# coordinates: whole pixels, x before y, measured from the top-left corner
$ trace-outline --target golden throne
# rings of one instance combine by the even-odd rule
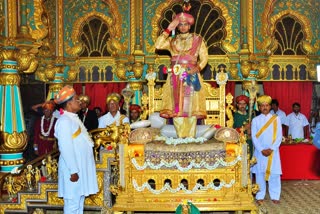
[[[216,138],[205,142],[190,142],[173,145],[152,135],[156,132],[142,128],[137,134],[126,143],[119,142],[119,179],[117,188],[112,187],[113,192],[116,196],[116,201],[112,208],[113,211],[143,211],[154,212],[159,211],[168,212],[173,211],[184,201],[190,201],[202,211],[249,211],[255,214],[257,210],[252,193],[252,186],[249,174],[249,163],[247,151],[247,145],[243,133],[239,135],[233,128],[222,127],[216,131]],[[205,121],[205,124],[225,126],[225,115],[226,107],[225,82],[215,89],[205,82],[204,86],[206,90],[206,106],[208,117]],[[144,95],[144,107],[148,109],[149,114],[160,111],[162,99],[162,88],[155,88],[155,78],[150,78],[148,84],[148,95]],[[138,136],[144,136],[140,142]],[[227,104],[229,105],[233,102],[229,100]],[[150,135],[149,138],[143,135]]]

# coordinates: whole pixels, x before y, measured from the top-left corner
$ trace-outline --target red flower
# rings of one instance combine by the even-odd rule
[[[239,133],[241,133],[241,128],[236,128],[236,131]]]
[[[221,126],[217,124],[213,126],[217,129],[221,128]]]
[[[166,66],[164,66],[163,69],[163,74],[167,74],[168,72],[168,70]]]
[[[59,111],[59,112],[61,116],[64,112],[62,108],[60,108]]]
[[[40,182],[45,182],[46,180],[46,178],[47,177],[43,176],[40,178]]]
[[[134,156],[136,157],[140,157],[140,154],[138,152],[134,152]]]

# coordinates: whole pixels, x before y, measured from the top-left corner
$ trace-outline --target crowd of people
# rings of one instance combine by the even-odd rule
[[[35,125],[34,149],[38,155],[46,154],[56,147],[57,140],[60,153],[59,164],[59,184],[58,192],[59,196],[64,198],[64,205],[65,213],[76,213],[83,209],[84,197],[98,191],[96,176],[86,176],[90,174],[95,174],[95,165],[92,151],[93,143],[88,131],[98,128],[104,128],[113,124],[117,126],[127,123],[139,122],[141,111],[140,105],[132,104],[129,109],[129,117],[122,112],[120,104],[121,96],[116,93],[109,94],[106,99],[106,103],[108,110],[107,114],[102,114],[101,108],[96,107],[92,110],[88,109],[90,102],[90,97],[83,95],[77,95],[71,86],[65,86],[57,95],[55,99],[32,107],[33,110],[38,112],[41,116]],[[194,22],[193,16],[183,12],[176,15],[168,27],[158,38],[155,44],[156,49],[170,50],[172,71],[168,76],[167,81],[163,88],[163,108],[159,116],[168,119],[173,119],[178,137],[192,137],[196,133],[190,134],[199,120],[206,118],[204,94],[200,72],[206,66],[208,57],[207,48],[201,36],[189,32],[191,26]],[[255,157],[258,163],[253,165],[251,171],[254,175],[255,181],[261,187],[256,196],[257,203],[261,204],[265,198],[267,184],[271,200],[276,204],[279,204],[281,189],[281,168],[279,147],[283,138],[302,140],[308,139],[309,121],[300,111],[300,103],[293,103],[292,108],[293,112],[287,115],[279,107],[279,102],[267,95],[263,95],[257,98],[258,112],[253,111],[255,115],[249,115],[248,111],[249,97],[242,95],[236,98],[237,109],[234,114],[234,128],[246,132],[249,148],[250,158]],[[172,35],[176,28],[180,31],[178,35]]]
[[[32,110],[37,113],[38,118],[34,124],[34,132],[33,143],[34,153],[39,156],[43,156],[53,151],[54,149],[59,148],[60,155],[59,159],[58,184],[58,195],[64,199],[64,213],[80,213],[83,209],[85,197],[98,191],[96,176],[87,176],[96,174],[95,161],[93,153],[93,148],[94,144],[91,137],[88,132],[97,128],[104,128],[113,124],[117,126],[126,123],[132,123],[140,120],[141,108],[138,104],[132,104],[129,109],[130,118],[122,113],[119,103],[122,98],[118,93],[112,93],[107,96],[106,103],[108,112],[102,116],[101,108],[95,107],[92,111],[88,108],[90,104],[90,97],[85,95],[77,95],[75,91],[72,87],[67,85],[61,89],[54,99],[32,106]]]
[[[119,103],[122,98],[120,94],[116,93],[112,93],[107,96],[106,104],[108,109],[107,113],[103,115],[102,111],[100,107],[94,107],[93,110],[89,109],[90,101],[90,97],[86,95],[79,95],[78,99],[80,103],[80,110],[76,112],[80,120],[88,131],[98,128],[104,128],[108,126],[113,124],[120,125],[124,123],[132,123],[140,120],[140,115],[142,110],[140,106],[136,104],[131,104],[129,110],[129,118],[124,114],[119,105]],[[32,110],[36,113],[38,119],[34,122],[33,145],[34,152],[37,156],[41,156],[49,153],[57,148],[57,144],[56,139],[54,136],[54,128],[57,120],[60,116],[59,110],[59,106],[54,102],[54,99],[32,106]]]

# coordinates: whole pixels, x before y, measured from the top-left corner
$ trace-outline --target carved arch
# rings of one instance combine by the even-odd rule
[[[221,47],[227,52],[231,52],[228,50],[233,50],[238,49],[238,44],[233,45],[231,44],[230,43],[233,37],[232,26],[232,19],[230,15],[226,6],[218,0],[207,0],[209,1],[205,1],[205,2],[210,4],[215,7],[219,8],[220,12],[221,10],[221,15],[224,19],[225,20],[225,24],[224,28],[226,29],[226,33],[224,39],[223,37],[224,42]],[[172,8],[176,5],[178,5],[182,3],[177,1],[171,2],[167,1],[159,5],[152,20],[152,27],[153,29],[152,34],[152,38],[153,42],[155,42],[158,36],[161,31],[159,24],[161,20],[162,19],[168,22],[169,24],[172,20],[167,17],[163,17],[165,12],[168,8]],[[199,15],[197,12],[197,17],[195,17],[195,21],[197,22],[197,18]],[[149,52],[153,52],[152,50],[148,50]],[[226,47],[230,47],[227,50]]]
[[[72,45],[68,44],[67,43],[66,50],[67,54],[71,55],[72,56],[77,56],[82,52],[83,46],[82,48],[82,43],[79,36],[81,32],[83,25],[86,24],[86,21],[91,19],[92,18],[98,18],[104,22],[108,26],[110,33],[110,38],[120,38],[122,34],[121,27],[121,23],[116,21],[109,17],[101,13],[95,11],[86,14],[75,21],[72,31],[71,37]]]
[[[277,21],[281,20],[283,17],[287,16],[294,17],[294,19],[302,25],[302,29],[307,40],[303,43],[303,48],[308,51],[306,52],[311,52],[315,51],[311,47],[311,46],[310,42],[313,36],[311,27],[309,19],[305,16],[301,14],[296,11],[290,9],[281,11],[281,12],[271,17],[272,14],[274,9],[274,1],[270,0],[268,0],[265,5],[265,9],[262,15],[262,22],[265,23],[262,27],[262,36],[263,40],[261,43],[257,38],[256,42],[257,48],[261,51],[267,52],[268,51],[274,52],[277,48],[279,43],[275,40],[274,35],[275,28]]]
[[[292,17],[296,17],[296,18],[303,26],[302,30],[303,29],[305,33],[306,39],[307,41],[311,41],[312,37],[312,31],[309,19],[305,16],[295,11],[291,10],[284,10],[271,18],[270,25],[271,23],[270,30],[271,28],[271,33],[273,33],[275,29],[274,29],[276,22],[282,18],[282,17],[290,15]]]

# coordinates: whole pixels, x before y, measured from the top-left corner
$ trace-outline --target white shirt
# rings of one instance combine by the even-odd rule
[[[115,122],[116,122],[116,126],[119,126],[120,124],[120,117],[121,115],[119,111],[118,111],[116,115],[113,117],[111,113],[109,112],[106,114],[100,117],[98,120],[99,123],[98,128],[105,128],[110,125],[114,123]],[[122,123],[129,123],[129,119],[130,118],[126,117],[122,120]]]
[[[299,139],[304,139],[304,127],[308,125],[309,125],[309,123],[307,119],[304,114],[298,113],[298,115],[297,115],[293,112],[286,117],[286,121],[285,125],[289,126],[288,135],[292,135],[292,139],[301,138]]]
[[[276,112],[273,111],[275,110],[270,110],[270,114],[274,115],[274,114],[278,115],[281,121],[281,124],[285,125],[286,119],[286,113],[280,109],[278,107],[278,111]]]
[[[92,148],[94,144],[82,122],[79,119],[78,115],[70,112],[64,111],[57,121],[55,127],[55,136],[58,140],[58,143],[60,154],[58,165],[58,196],[67,199],[72,199],[76,196],[86,196],[97,193],[98,189],[96,171],[95,162]],[[78,173],[79,179],[77,182],[70,182],[70,176],[75,173]],[[80,127],[81,131],[80,134],[75,137],[71,137],[75,134]]]
[[[281,143],[282,137],[282,128],[280,118],[277,116],[275,120],[277,120],[276,134],[276,138],[274,143],[272,142],[274,126],[273,122],[269,125],[263,133],[257,138],[256,135],[259,130],[263,127],[272,116],[270,113],[267,115],[261,114],[258,116],[253,118],[252,123],[251,132],[252,130],[252,139],[255,150],[253,155],[257,158],[257,163],[252,166],[252,173],[265,173],[267,168],[268,162],[268,157],[264,156],[261,151],[265,149],[273,149],[273,156],[271,168],[271,174],[282,174],[281,164],[280,157],[279,148]]]

